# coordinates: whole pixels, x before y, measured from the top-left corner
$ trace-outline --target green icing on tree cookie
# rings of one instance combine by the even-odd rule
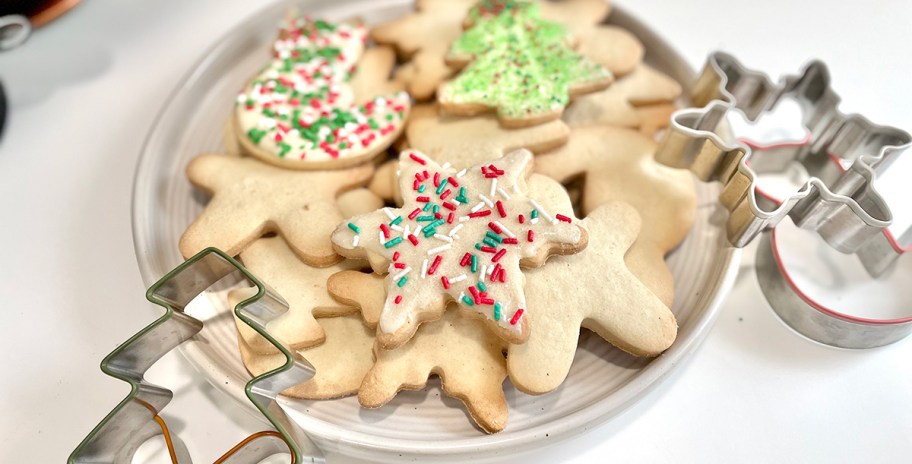
[[[562,25],[542,19],[536,4],[511,0],[484,0],[471,9],[465,22],[469,27],[451,47],[450,54],[455,57],[474,57],[472,62],[458,77],[442,86],[439,101],[450,104],[477,104],[497,108],[499,116],[509,119],[522,119],[533,118],[557,111],[568,103],[571,89],[599,84],[611,79],[611,73],[600,65],[572,51],[570,35]]]

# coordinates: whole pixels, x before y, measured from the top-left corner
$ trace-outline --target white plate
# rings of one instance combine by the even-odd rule
[[[438,381],[421,391],[401,393],[391,404],[376,410],[361,409],[355,398],[327,401],[284,400],[283,406],[325,451],[387,461],[419,459],[476,460],[530,450],[580,433],[619,414],[669,375],[672,369],[692,354],[707,333],[736,274],[739,252],[729,247],[720,224],[726,216],[715,202],[718,186],[697,185],[698,205],[696,222],[685,242],[668,259],[676,280],[676,301],[673,309],[680,326],[678,340],[664,355],[652,361],[630,357],[584,330],[574,365],[563,387],[553,393],[536,397],[519,393],[507,382],[505,387],[510,408],[509,424],[502,433],[487,436],[473,426],[460,402],[442,397]],[[134,190],[133,224],[136,253],[143,279],[148,286],[183,261],[176,246],[181,233],[203,208],[207,199],[193,189],[184,176],[184,166],[198,153],[222,150],[222,129],[234,103],[236,92],[262,65],[285,5],[273,5],[238,25],[205,55],[167,102],[149,134],[137,168]],[[181,348],[186,357],[215,386],[251,408],[242,392],[248,377],[237,352],[235,326],[227,307],[212,299],[195,305],[192,314],[206,321],[204,330]],[[301,5],[301,11],[331,20],[359,16],[369,23],[381,22],[405,13],[412,7],[410,0],[338,1]],[[635,33],[647,48],[647,62],[689,86],[692,73],[681,57],[657,36],[616,7],[609,20]]]

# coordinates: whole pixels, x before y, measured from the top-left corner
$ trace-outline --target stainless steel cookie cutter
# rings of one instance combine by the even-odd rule
[[[857,254],[871,275],[876,276],[886,271],[903,250],[882,233],[893,220],[889,208],[873,186],[873,180],[912,144],[912,136],[898,129],[876,125],[859,115],[846,115],[838,110],[839,98],[830,87],[829,73],[822,62],[812,62],[798,75],[786,76],[776,85],[765,74],[747,69],[730,55],[718,52],[710,55],[702,74],[694,85],[693,101],[704,108],[682,110],[675,113],[656,154],[656,160],[671,166],[689,169],[703,181],[719,181],[724,184],[719,200],[730,212],[727,228],[729,239],[734,246],[743,247],[765,229],[774,226],[786,216],[790,216],[799,227],[816,230],[827,243],[841,252]],[[786,98],[795,99],[802,109],[804,126],[809,132],[807,143],[783,146],[774,153],[755,156],[747,145],[725,142],[716,132],[731,109],[741,110],[751,122]],[[811,177],[798,191],[770,210],[756,197],[756,171],[767,169],[780,169],[795,160],[806,167]],[[844,171],[833,159],[851,163]]]
[[[776,85],[763,73],[747,69],[730,55],[718,52],[711,55],[694,88],[692,100],[703,108],[682,110],[675,113],[656,153],[656,160],[671,166],[690,169],[702,181],[721,181],[720,203],[731,212],[726,226],[729,239],[735,247],[742,247],[789,215],[798,227],[816,231],[830,246],[844,253],[855,253],[871,276],[877,277],[886,272],[901,254],[911,248],[912,228],[897,240],[887,228],[893,220],[890,208],[874,188],[873,182],[896,158],[912,145],[912,135],[895,128],[876,125],[859,115],[846,115],[838,110],[839,98],[831,88],[828,71],[822,62],[810,62],[799,75],[786,76]],[[848,316],[821,305],[806,295],[794,284],[779,257],[774,232],[765,234],[757,259],[757,275],[767,300],[780,317],[793,328],[812,339],[831,345],[852,348],[869,348],[895,342],[912,332],[912,318],[883,321],[869,320]],[[754,150],[747,144],[728,143],[718,134],[729,110],[739,110],[752,122],[786,98],[792,98],[799,104],[808,138],[801,143],[782,144]],[[779,201],[756,186],[757,172],[781,172],[793,162],[800,162],[811,177],[797,192]]]
[[[803,291],[792,278],[781,257],[776,238],[776,228],[762,234],[756,257],[756,267],[758,282],[766,298],[779,317],[791,327],[805,336],[819,342],[833,346],[856,349],[877,347],[896,342],[912,333],[912,316],[894,319],[878,319],[864,318],[846,314],[819,302]]]
[[[207,248],[174,269],[148,289],[147,300],[165,308],[165,314],[123,343],[102,361],[101,368],[106,374],[131,384],[131,391],[89,434],[69,457],[68,463],[130,463],[140,445],[152,437],[163,434],[173,463],[191,463],[187,449],[176,436],[172,436],[158,414],[171,400],[173,393],[166,388],[149,383],[144,378],[145,372],[163,355],[198,333],[204,323],[184,313],[184,308],[198,295],[216,283],[230,277],[245,279],[258,290],[256,295],[238,304],[234,311],[237,317],[278,348],[287,357],[284,365],[252,379],[246,384],[245,394],[276,430],[253,434],[223,455],[216,463],[236,464],[258,462],[273,454],[290,453],[291,463],[312,462],[324,462],[321,452],[305,434],[288,418],[274,400],[284,389],[308,380],[314,376],[314,368],[297,353],[285,347],[265,330],[266,324],[287,311],[288,305],[279,295],[251,274],[235,260],[218,249]]]

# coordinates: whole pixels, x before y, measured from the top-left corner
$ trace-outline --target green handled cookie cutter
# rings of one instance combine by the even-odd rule
[[[174,269],[149,288],[146,297],[149,301],[165,308],[165,314],[120,345],[101,362],[101,369],[105,374],[129,383],[132,391],[88,435],[68,458],[70,464],[97,463],[131,463],[138,448],[150,438],[164,434],[173,463],[192,463],[185,446],[176,436],[172,437],[158,414],[173,398],[172,391],[145,381],[144,374],[162,356],[199,332],[204,323],[186,314],[183,310],[193,299],[218,282],[231,276],[245,279],[258,290],[256,294],[238,304],[234,310],[236,316],[279,349],[287,357],[284,365],[250,380],[245,387],[247,397],[275,428],[276,432],[261,432],[252,435],[223,455],[216,463],[233,464],[259,462],[269,456],[282,453],[290,454],[291,463],[312,462],[325,462],[320,451],[299,427],[291,422],[276,402],[276,396],[285,389],[311,379],[314,374],[314,367],[298,354],[284,346],[266,331],[266,324],[287,311],[288,305],[280,295],[259,280],[234,259],[217,248],[206,248]]]

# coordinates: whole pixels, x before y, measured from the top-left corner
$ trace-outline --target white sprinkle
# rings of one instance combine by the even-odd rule
[[[391,229],[399,232],[403,232],[404,230],[403,228],[397,225],[394,225],[390,226]]]
[[[441,170],[447,170],[451,167],[451,163],[450,162],[446,162],[441,166]]]
[[[533,199],[529,199],[534,208],[538,210],[540,215],[541,215],[549,222],[555,223],[555,219],[536,201]]]
[[[511,200],[511,196],[502,188],[498,188],[498,192],[507,200]]]
[[[393,275],[393,280],[396,281],[400,280],[403,277],[409,273],[412,269],[411,267],[407,267],[404,269],[394,276]]]
[[[423,261],[421,275],[421,279],[425,279],[427,275],[428,264],[428,260],[426,257]]]
[[[491,182],[491,186],[489,194],[490,197],[494,197],[496,195],[497,189],[497,177],[493,178]]]
[[[559,223],[559,219],[558,221],[556,218],[551,220],[552,225],[557,225]]]
[[[471,219],[467,216],[461,216],[460,218],[459,216],[459,221],[462,222],[466,222],[470,220]]]
[[[410,235],[410,229],[409,224],[406,224],[405,227],[403,234],[403,236],[407,236]]]
[[[472,213],[476,212],[482,208],[483,206],[484,208],[484,202],[480,202],[470,210]]]
[[[484,194],[479,194],[479,198],[481,198],[488,206],[493,208],[495,206],[494,205],[493,201],[489,198],[483,195]]]
[[[498,221],[493,221],[494,224],[500,228],[505,235],[510,238],[514,238],[516,237],[514,233],[513,233],[502,224]]]
[[[445,242],[452,243],[454,239],[449,236],[440,234],[434,234],[434,238],[436,238],[440,240]]]
[[[457,299],[457,301],[462,302],[462,301],[465,296],[465,292],[463,291],[461,291]],[[451,282],[452,284],[452,281]]]
[[[493,272],[496,266],[489,266],[488,270],[488,274],[489,276],[493,276]]]
[[[482,265],[480,276],[481,276],[480,280],[484,281],[484,276],[487,275],[488,266],[486,265]]]
[[[538,223],[539,219],[540,218],[536,217],[530,220],[530,223],[534,225]]]
[[[450,283],[456,283],[461,281],[466,280],[467,276],[463,272],[463,274],[453,277],[451,277],[448,279]]]
[[[454,240],[459,240],[460,238],[460,236],[459,235],[455,235],[453,236]]]
[[[432,255],[437,254],[450,249],[452,248],[452,243],[448,243],[428,250],[427,255]]]
[[[382,231],[379,231],[379,241],[381,245],[385,245],[386,241],[384,235]]]
[[[355,235],[352,241],[352,245],[353,247],[357,247],[359,244],[359,239],[360,239],[359,235]]]
[[[455,175],[457,176],[455,177],[460,178],[466,174],[467,170],[467,168],[464,168]]]
[[[383,210],[390,220],[394,220],[397,218],[396,217],[391,211],[388,207],[384,207]]]
[[[397,169],[396,172],[396,178],[402,177],[401,176],[401,170]]]
[[[462,224],[458,224],[452,228],[448,234],[450,237],[454,237],[457,232],[462,228],[465,226]]]
[[[517,185],[515,183],[512,187],[513,192],[514,194],[518,194],[520,193]]]

